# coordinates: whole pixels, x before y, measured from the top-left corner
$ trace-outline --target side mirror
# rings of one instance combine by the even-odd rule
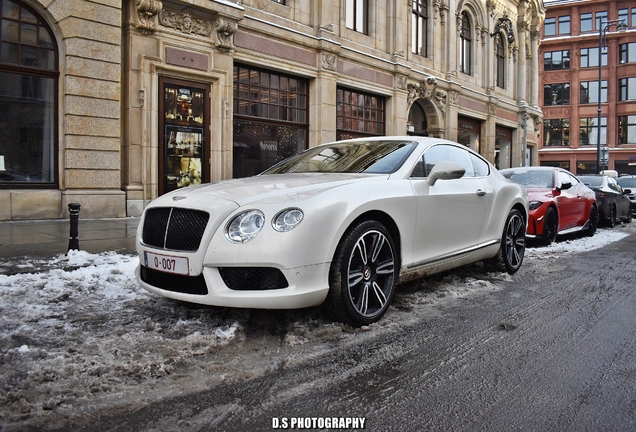
[[[561,184],[561,186],[557,189],[562,190],[566,190],[572,187],[572,183],[570,182],[565,182]]]
[[[632,192],[632,190],[630,189],[623,189],[623,193],[626,194],[631,194]]]
[[[448,180],[457,179],[463,177],[466,171],[464,167],[459,164],[455,162],[449,161],[441,161],[435,165],[427,177],[427,181],[428,185],[432,186],[439,180]]]

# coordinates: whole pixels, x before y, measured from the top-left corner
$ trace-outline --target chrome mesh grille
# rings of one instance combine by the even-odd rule
[[[151,209],[147,211],[143,223],[142,240],[145,245],[171,250],[193,252],[199,248],[201,240],[209,219],[209,215],[207,212],[180,208],[161,207]]]

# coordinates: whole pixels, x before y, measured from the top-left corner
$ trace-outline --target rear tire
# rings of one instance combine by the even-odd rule
[[[608,225],[611,228],[615,227],[616,223],[616,209],[613,205],[610,210]]]
[[[331,266],[329,282],[330,288],[323,306],[325,314],[338,321],[358,326],[370,324],[379,320],[387,311],[394,295],[399,274],[399,264],[395,244],[388,230],[379,221],[361,221],[347,232],[338,246]]]
[[[592,204],[590,211],[588,228],[586,232],[586,235],[590,237],[594,236],[598,226],[598,211],[596,206]]]
[[[558,234],[558,216],[555,210],[551,206],[546,213],[542,236],[542,241],[543,245],[548,246],[555,242]]]

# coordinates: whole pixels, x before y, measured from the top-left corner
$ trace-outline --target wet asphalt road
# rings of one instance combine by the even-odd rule
[[[363,417],[369,431],[599,431],[636,431],[636,234],[601,249],[527,264],[499,290],[445,307],[432,316],[409,316],[387,328],[344,340],[324,341],[321,351],[303,347],[281,359],[266,351],[273,369],[252,379],[229,380],[204,392],[164,399],[144,407],[130,407],[126,413],[104,413],[97,424],[100,430],[204,431],[211,430],[272,430],[273,419],[300,417]]]

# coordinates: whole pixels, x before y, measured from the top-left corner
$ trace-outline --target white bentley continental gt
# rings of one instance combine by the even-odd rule
[[[136,272],[139,283],[149,291],[178,300],[218,306],[269,309],[292,309],[322,305],[327,317],[357,326],[369,324],[380,319],[389,307],[398,283],[483,260],[512,275],[523,262],[528,214],[527,196],[524,188],[505,179],[489,162],[465,146],[442,139],[404,136],[365,138],[324,144],[282,161],[260,175],[179,189],[155,199],[145,208],[135,241],[141,262]]]

